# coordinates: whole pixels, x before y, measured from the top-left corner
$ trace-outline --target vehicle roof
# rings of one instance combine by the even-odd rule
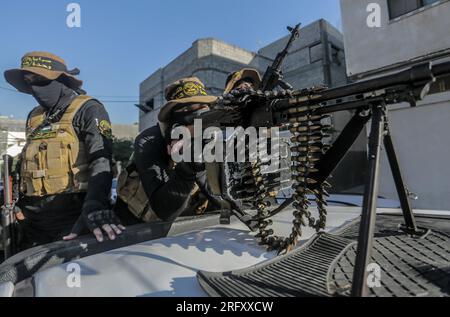
[[[233,218],[230,226],[218,225],[176,236],[147,242],[107,252],[62,265],[40,272],[34,276],[35,290],[35,295],[47,297],[69,296],[95,296],[134,297],[138,296],[159,297],[175,296],[182,297],[198,297],[207,296],[197,281],[196,275],[199,270],[214,272],[221,272],[242,269],[276,257],[276,252],[267,252],[263,247],[259,246],[257,240],[242,223]],[[331,232],[348,223],[360,215],[361,207],[329,207],[329,218],[326,231]],[[274,230],[284,235],[289,235],[291,228],[292,210],[287,210],[274,217]],[[69,287],[66,281],[72,277],[66,269],[73,268],[72,264],[77,264],[81,270],[81,287]],[[306,228],[301,242],[307,241],[315,232]],[[398,209],[384,209],[380,212],[390,212],[399,213]],[[424,212],[420,213],[441,214],[445,212]]]

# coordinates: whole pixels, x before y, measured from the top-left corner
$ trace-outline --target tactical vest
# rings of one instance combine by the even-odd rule
[[[147,223],[149,223],[161,220],[152,209],[151,206],[150,201],[146,194],[139,176],[132,163],[129,167],[124,169],[121,173],[118,179],[117,192],[120,199],[128,205],[128,210],[137,218]],[[189,207],[182,214],[191,213],[199,215],[204,213],[208,206],[208,200],[201,195],[199,187],[196,185],[191,193],[191,197]],[[132,161],[133,157],[129,160]]]
[[[86,192],[88,181],[88,171],[89,167],[87,154],[84,143],[80,142],[73,126],[73,120],[76,114],[83,105],[93,98],[86,96],[78,96],[68,107],[59,122],[55,123],[51,123],[48,127],[44,127],[39,131],[31,133],[44,122],[45,116],[45,109],[40,106],[36,107],[31,113],[27,124],[27,143],[22,154],[21,179],[21,192],[28,197],[40,197],[51,195]]]

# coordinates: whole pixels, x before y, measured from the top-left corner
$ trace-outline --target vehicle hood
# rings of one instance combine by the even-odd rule
[[[74,296],[85,297],[173,297],[202,297],[207,295],[197,281],[196,275],[198,271],[220,272],[237,270],[252,266],[276,257],[276,252],[267,252],[258,242],[248,228],[236,219],[232,219],[231,225],[218,225],[176,236],[147,242],[107,252],[62,265],[37,273],[34,277],[35,295],[46,297],[70,297]],[[340,207],[330,207],[328,224],[326,231],[331,232],[359,217],[362,208]],[[274,217],[274,228],[277,234],[289,235],[291,230],[292,210],[287,210]],[[310,229],[305,229],[301,244],[309,239],[315,232]],[[384,209],[379,211],[399,213],[399,210]],[[74,285],[73,280],[78,278],[79,273],[79,285]]]

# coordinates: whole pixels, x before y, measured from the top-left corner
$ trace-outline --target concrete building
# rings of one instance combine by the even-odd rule
[[[164,67],[156,71],[140,84],[140,104],[148,108],[140,113],[140,123],[139,127],[141,131],[156,124],[159,111],[165,102],[164,95],[164,87],[180,78],[190,76],[197,76],[203,81],[211,94],[218,95],[222,94],[228,74],[243,67],[249,67],[256,68],[263,74],[279,52],[284,48],[289,38],[288,35],[264,47],[257,52],[252,52],[215,39],[201,39],[193,43],[192,47]],[[347,82],[343,37],[339,31],[325,20],[319,20],[302,28],[300,38],[295,42],[284,64],[285,79],[297,89],[309,87],[320,84],[332,87],[346,84]],[[334,183],[336,191],[350,190],[363,183],[363,175],[359,173],[348,173],[348,169],[352,169],[359,166],[363,163],[366,156],[364,139],[361,139],[340,167],[334,174],[335,179]],[[350,113],[340,113],[334,117],[334,124],[337,134],[341,131],[344,125],[350,117]]]
[[[0,116],[0,158],[6,153],[14,157],[21,153],[26,141],[25,130],[26,124],[25,120],[19,120],[13,119],[8,117]]]
[[[450,59],[450,0],[359,0],[341,0],[342,17],[348,76],[355,81],[364,80],[398,71],[416,64],[434,60],[439,63]],[[392,133],[408,188],[420,197],[412,203],[415,208],[450,210],[450,169],[447,161],[450,156],[450,127],[448,123],[450,119],[450,93],[444,91],[450,87],[450,80],[445,80],[434,85],[432,93],[415,108],[404,105],[395,106],[390,112],[390,120]],[[397,198],[393,180],[385,157],[383,157],[380,194],[389,198]],[[369,27],[367,21],[374,3],[379,10],[380,27]]]
[[[119,140],[134,140],[137,136],[139,132],[139,128],[138,123],[134,124],[126,125],[116,124],[112,124],[112,129],[114,137]]]
[[[21,153],[24,146],[26,142],[26,137],[24,132],[16,132],[0,131],[0,157],[3,157],[3,155],[7,154],[13,157],[15,157]]]
[[[148,107],[150,111],[146,113],[141,110],[140,117],[140,129],[141,131],[157,123],[157,116],[161,107],[165,104],[164,88],[171,83],[183,77],[195,76],[201,79],[204,83],[209,93],[214,95],[218,95],[222,94],[225,84],[226,79],[229,73],[243,67],[252,67],[261,71],[265,70],[272,61],[270,59],[238,47],[215,39],[210,38],[197,40],[189,49],[179,56],[166,66],[158,70],[147,78],[140,86],[140,104]]]
[[[0,116],[0,130],[7,130],[11,132],[25,132],[26,125],[26,121],[24,120],[20,120],[14,119],[4,116]]]
[[[214,95],[221,95],[223,91],[228,74],[243,67],[249,67],[256,68],[263,74],[276,56],[285,46],[289,37],[288,35],[255,52],[249,51],[216,39],[199,39],[189,49],[166,66],[156,71],[140,84],[140,103],[148,107],[148,112],[140,111],[140,131],[157,123],[157,114],[165,102],[164,93],[164,87],[180,78],[190,76],[197,76],[204,82],[209,92]],[[334,86],[346,83],[345,58],[342,34],[330,24],[324,20],[320,20],[302,28],[300,39],[295,42],[284,64],[285,79],[298,89],[312,86],[316,84],[324,84],[328,86]]]
[[[343,85],[347,83],[343,37],[342,33],[326,21],[322,19],[315,22],[302,28],[300,38],[294,43],[284,64],[283,71],[286,81],[290,83],[297,89],[310,87],[314,85],[321,84],[331,87]],[[276,56],[285,46],[289,38],[289,35],[274,42],[259,50],[258,55],[267,57],[272,61]]]
[[[113,134],[115,138],[122,140],[133,139],[138,135],[139,131],[139,127],[138,122],[134,124],[130,124],[126,125],[122,124],[112,124]],[[26,124],[26,120],[21,120],[13,119],[4,116],[0,116],[0,131],[19,132],[25,132]]]

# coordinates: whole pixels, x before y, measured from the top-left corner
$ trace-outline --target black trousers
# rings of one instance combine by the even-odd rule
[[[22,251],[33,247],[50,243],[62,240],[62,238],[70,233],[73,226],[80,217],[83,205],[85,194],[67,194],[41,198],[23,198],[18,204],[24,214],[25,220],[19,222],[20,237],[19,246]]]

